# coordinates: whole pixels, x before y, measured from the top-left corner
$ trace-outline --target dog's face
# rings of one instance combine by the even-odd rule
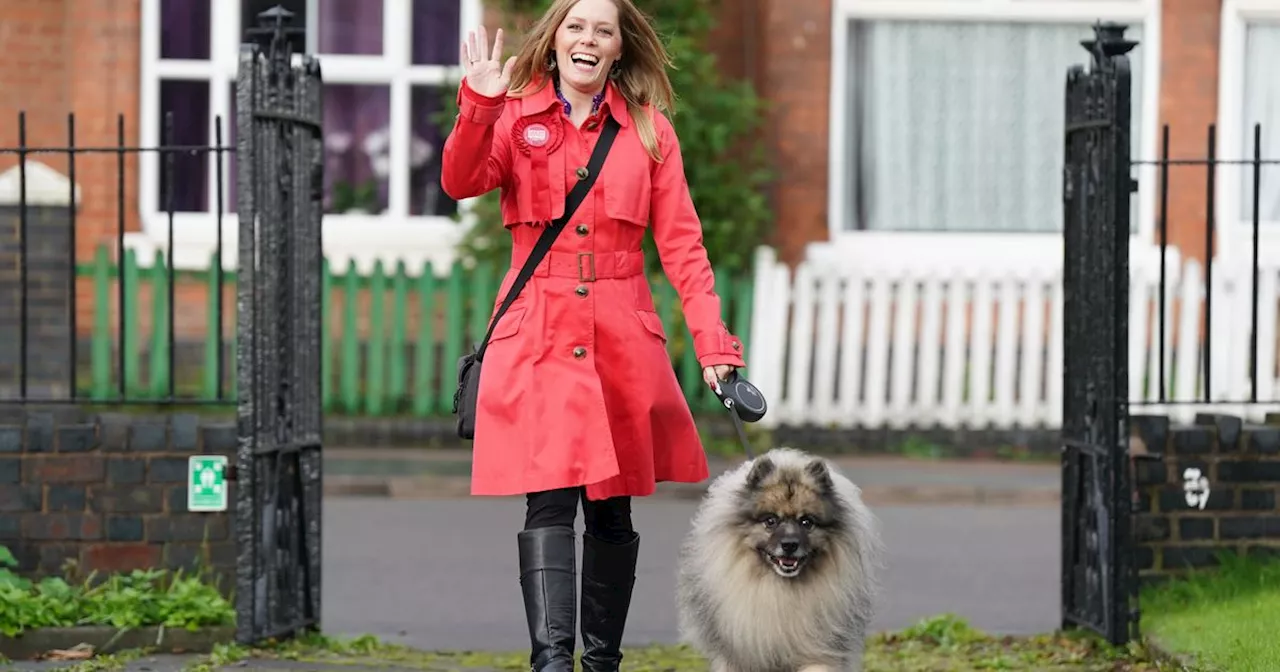
[[[799,468],[790,466],[781,467],[765,457],[757,460],[748,474],[743,492],[741,524],[744,532],[744,540],[777,575],[788,579],[798,577],[824,553],[838,528],[840,518],[839,501],[834,497],[832,481],[825,462],[815,458]]]

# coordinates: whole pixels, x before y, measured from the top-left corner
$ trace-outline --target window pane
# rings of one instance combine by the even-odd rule
[[[327,213],[381,213],[387,206],[387,195],[389,167],[389,147],[392,140],[389,136],[389,87],[368,85],[326,85],[324,92],[325,175],[326,189],[325,207]]]
[[[459,60],[461,0],[413,0],[413,27],[411,35],[413,65],[457,65]]]
[[[323,54],[368,55],[381,55],[383,51],[383,0],[319,0],[319,52]]]
[[[412,133],[409,149],[410,173],[410,214],[415,215],[451,216],[457,212],[457,205],[443,190],[440,183],[442,150],[445,134],[441,127],[441,123],[452,124],[452,114],[444,113],[447,119],[440,119],[445,95],[453,95],[455,89],[426,86],[413,87],[412,96]]]
[[[209,82],[204,80],[160,80],[160,95],[159,136],[161,146],[207,147],[209,143]],[[159,153],[160,182],[158,186],[159,206],[160,211],[168,211],[169,161],[172,156],[172,198],[173,210],[179,212],[208,212],[207,183],[208,168],[206,151]],[[167,135],[165,117],[172,113],[172,136]]]
[[[1064,83],[1068,68],[1090,58],[1079,42],[1093,35],[1089,24],[904,21],[871,21],[854,23],[850,37],[846,165],[846,229],[938,231],[1045,232],[1062,231],[1061,185],[1064,144]],[[1132,148],[1137,157],[1141,140],[1143,52],[1140,27],[1132,26],[1125,35],[1141,43],[1130,55],[1133,73]],[[1132,199],[1132,223],[1136,227],[1138,198]]]
[[[1250,159],[1254,156],[1254,124],[1261,124],[1260,152],[1262,160],[1280,160],[1280,79],[1275,76],[1275,65],[1280,62],[1280,23],[1251,23],[1246,26],[1243,101],[1244,114],[1240,157],[1226,157]],[[1280,164],[1264,165],[1260,170],[1259,199],[1259,220],[1264,221],[1280,221]],[[1242,213],[1246,221],[1252,221],[1254,209],[1253,167],[1245,164],[1240,172],[1243,204]]]
[[[210,58],[211,23],[210,12],[211,0],[164,0],[161,4],[161,59],[193,59],[206,60]]]

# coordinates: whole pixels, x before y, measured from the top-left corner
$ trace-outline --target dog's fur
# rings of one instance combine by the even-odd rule
[[[787,448],[777,448],[724,474],[713,482],[694,517],[679,554],[677,588],[679,624],[683,638],[710,659],[712,672],[861,671],[866,630],[873,615],[877,568],[883,551],[877,520],[861,500],[860,489],[825,459]]]

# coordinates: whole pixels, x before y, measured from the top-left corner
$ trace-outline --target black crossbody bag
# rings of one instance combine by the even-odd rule
[[[618,122],[611,115],[607,115],[604,127],[597,141],[587,167],[587,175],[578,182],[567,196],[563,215],[546,228],[540,236],[513,283],[504,300],[494,315],[484,338],[477,348],[459,359],[457,373],[458,384],[453,401],[453,412],[457,417],[457,431],[459,438],[471,440],[474,436],[482,359],[496,325],[531,277],[536,268],[591,189],[603,165],[619,129]]]

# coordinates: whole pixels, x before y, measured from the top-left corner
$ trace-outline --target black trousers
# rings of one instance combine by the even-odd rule
[[[630,542],[634,535],[631,517],[631,498],[626,496],[594,501],[587,499],[585,488],[576,487],[528,493],[525,526],[526,530],[542,527],[561,526],[573,527],[579,503],[582,503],[585,532],[605,542],[620,544]]]

